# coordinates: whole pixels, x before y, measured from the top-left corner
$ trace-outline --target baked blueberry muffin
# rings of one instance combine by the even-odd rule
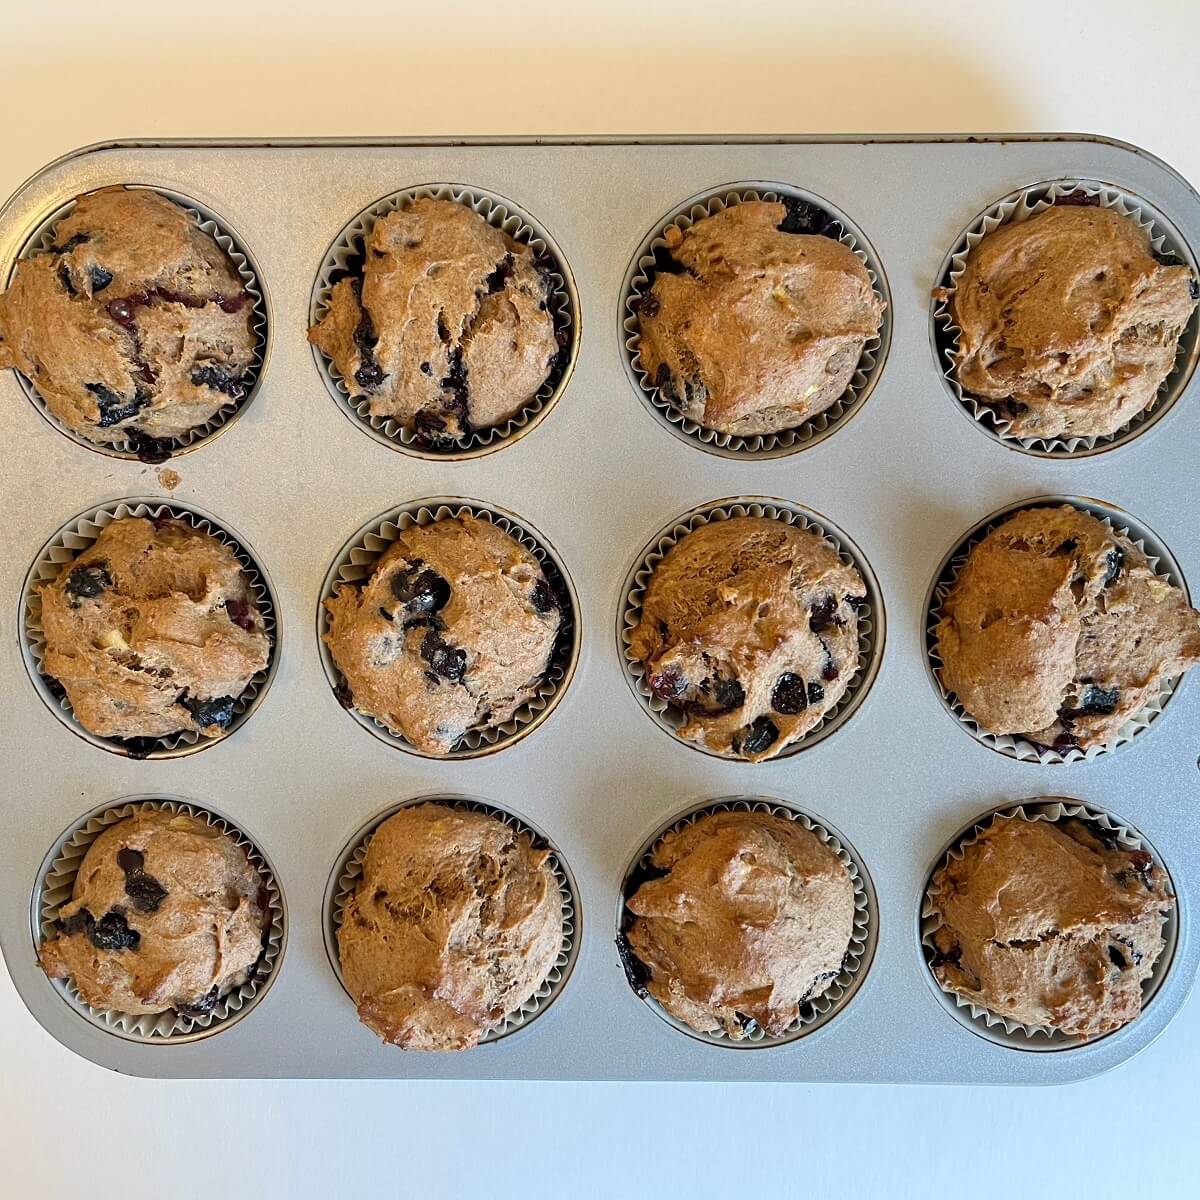
[[[425,753],[448,755],[469,731],[495,728],[510,720],[522,705],[534,698],[549,669],[563,618],[557,599],[537,559],[516,540],[494,524],[466,515],[404,530],[377,562],[369,579],[360,587],[341,583],[325,604],[329,620],[324,639],[345,682],[347,699],[358,712],[375,719]]]
[[[352,392],[367,396],[371,416],[389,418],[429,443],[453,442],[476,430],[505,423],[530,402],[559,362],[559,346],[550,301],[554,286],[545,264],[539,262],[531,248],[491,225],[466,205],[449,200],[422,198],[374,222],[360,270],[334,284],[325,314],[309,331],[309,340],[325,355]]]
[[[54,244],[20,262],[9,290],[0,296],[0,367],[14,367],[28,377],[51,413],[74,432],[101,446],[131,441],[147,447],[177,439],[244,396],[256,353],[252,300],[230,258],[185,209],[151,189],[114,187],[81,196],[54,230]]]
[[[991,531],[973,548],[946,597],[935,632],[941,682],[983,730],[996,735],[1015,734],[1059,751],[1107,745],[1158,691],[1162,683],[1200,662],[1200,613],[1190,608],[1182,591],[1154,573],[1146,556],[1133,542],[1088,513],[1065,505],[1021,510]]]
[[[770,814],[732,810],[706,814],[680,830],[669,832],[654,849],[650,861],[651,875],[626,901],[633,918],[623,935],[640,968],[646,990],[666,1011],[696,1030],[742,1039],[752,1021],[770,1036],[779,1037],[799,1018],[801,1007],[823,995],[840,973],[852,939],[855,906],[853,882],[846,867],[827,844],[797,821]]]
[[[771,758],[818,724],[842,697],[859,664],[858,611],[866,597],[866,585],[857,570],[843,562],[835,549],[816,532],[764,517],[742,517],[702,524],[675,544],[655,569],[644,596],[640,620],[629,637],[629,654],[645,666],[650,693],[683,713],[685,720],[677,735],[724,755],[758,761]]]
[[[400,809],[373,833],[367,849],[360,882],[346,904],[337,934],[342,978],[358,1008],[360,1019],[387,1042],[410,1050],[460,1050],[470,1048],[533,997],[546,980],[561,950],[564,930],[563,897],[549,861],[549,851],[534,847],[529,836],[486,814],[430,803]]]
[[[134,1015],[160,1013],[172,1008],[185,1017],[208,1014],[220,998],[248,981],[263,953],[269,916],[265,884],[243,849],[232,838],[198,818],[164,810],[144,810],[108,828],[96,838],[81,862],[70,900],[59,912],[59,932],[41,945],[38,959],[51,978],[70,979],[87,1005]]]
[[[1026,220],[1005,224],[984,237],[971,251],[954,289],[939,289],[937,296],[949,296],[951,318],[960,331],[953,371],[963,390],[992,408],[1018,438],[1095,437],[1113,434],[1149,406],[1174,365],[1181,335],[1198,303],[1200,284],[1188,266],[1162,264],[1152,252],[1149,234],[1130,217],[1088,202],[1084,193],[1077,193],[1081,203],[1058,203]]]
[[[187,730],[218,737],[231,724],[237,699],[269,662],[270,642],[258,603],[242,566],[227,545],[181,520],[128,517],[112,521],[54,580],[38,588],[45,644],[42,669],[63,687],[77,722],[95,735],[122,739],[157,738]]]
[[[927,896],[942,923],[935,933],[931,969],[941,986],[998,1015],[1031,1027],[1046,1027],[1072,1037],[1091,1038],[1121,1027],[1141,1013],[1143,988],[1164,948],[1163,925],[1175,903],[1165,874],[1144,851],[1128,849],[1099,824],[1073,819],[1050,821],[1001,816],[935,873]]]
[[[638,302],[638,352],[643,369],[664,398],[680,412],[703,427],[739,436],[775,433],[801,424],[832,406],[846,392],[867,342],[878,334],[885,306],[860,259],[836,238],[840,230],[809,204],[745,201],[699,221],[683,232],[673,224],[663,234],[667,244],[651,286]]]

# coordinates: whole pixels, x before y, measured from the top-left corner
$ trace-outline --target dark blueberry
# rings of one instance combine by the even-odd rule
[[[1200,281],[1193,277],[1189,281],[1188,286],[1189,294],[1189,298],[1193,300],[1200,300]]]
[[[434,673],[452,683],[461,683],[466,673],[466,654],[462,649],[453,647],[446,643],[435,630],[430,630],[423,638],[420,650],[421,655],[429,664]]]
[[[831,682],[835,680],[839,677],[839,669],[828,647],[824,646],[824,660],[822,670],[822,679],[826,682]]]
[[[136,306],[131,299],[114,299],[107,304],[106,309],[111,319],[125,327],[132,327],[134,320],[134,315]]]
[[[511,254],[506,254],[485,279],[486,294],[493,294],[498,292],[503,288],[513,269],[513,260]]]
[[[155,750],[159,748],[159,743],[157,739],[149,737],[132,737],[134,738],[119,739],[120,744],[124,749],[129,758],[135,760],[144,760]]]
[[[430,362],[426,361],[420,364],[420,370],[428,376],[432,376],[432,367]]]
[[[837,599],[830,595],[815,603],[810,611],[810,629],[814,632],[822,632],[831,625],[840,625],[844,623],[835,616],[838,605]]]
[[[1065,710],[1064,715],[1068,718],[1096,715],[1108,715],[1115,711],[1119,702],[1120,692],[1119,688],[1106,689],[1090,684],[1083,693],[1079,707]]]
[[[1062,542],[1053,553],[1053,556],[1060,556],[1072,553],[1078,548],[1078,540],[1072,537]]]
[[[754,756],[765,752],[779,738],[779,729],[768,717],[760,716],[750,725],[745,728],[733,740],[733,751],[747,756]]]
[[[1119,578],[1123,570],[1125,555],[1123,550],[1119,547],[1114,547],[1108,553],[1106,559],[1107,567],[1103,585],[1108,586]]]
[[[154,913],[168,893],[158,880],[136,869],[128,874],[125,884],[125,891],[136,911],[143,913]]]
[[[186,1017],[201,1017],[211,1012],[215,1006],[218,998],[218,989],[215,985],[210,991],[189,1002],[176,1004],[176,1012]]]
[[[82,908],[74,914],[60,922],[63,932],[68,935],[73,935],[79,933],[86,933],[89,937],[96,922],[88,909]]]
[[[650,977],[650,972],[644,963],[635,955],[625,934],[620,932],[616,939],[617,951],[629,985],[639,997],[645,999],[648,994],[647,984]]]
[[[185,691],[176,701],[191,712],[197,724],[203,729],[213,725],[226,729],[230,724],[234,715],[233,711],[236,700],[232,695],[205,700],[190,696]]]
[[[450,353],[448,372],[439,385],[449,394],[444,403],[446,410],[459,416],[461,421],[465,424],[468,407],[469,393],[466,367],[463,361],[462,349],[457,347]]]
[[[231,598],[226,601],[226,611],[232,621],[240,627],[248,631],[253,630],[255,624],[254,617],[250,604],[244,600],[236,598]]]
[[[1063,732],[1056,737],[1051,748],[1060,752],[1065,752],[1071,749],[1075,749],[1079,748],[1079,743],[1077,738],[1072,732]]]
[[[777,228],[782,232],[797,234],[813,234],[831,237],[836,240],[842,236],[842,226],[818,206],[802,199],[794,197],[785,197],[783,201],[787,213]]]
[[[113,277],[112,273],[100,266],[92,265],[89,269],[89,273],[91,284],[91,289],[93,295],[103,290],[111,284]]]
[[[647,685],[652,695],[659,699],[669,703],[681,700],[686,692],[687,688],[687,682],[679,672],[673,669],[669,669],[660,673],[650,674],[647,679]]]
[[[661,363],[657,369],[654,380],[654,385],[661,393],[664,399],[671,401],[677,400],[678,394],[671,371],[667,364]]]
[[[93,598],[112,586],[113,582],[106,563],[101,562],[77,566],[71,570],[66,580],[65,589],[68,596],[76,599]]]
[[[1129,968],[1129,963],[1120,949],[1110,943],[1107,948],[1107,954],[1110,961],[1121,970],[1125,970]]]
[[[639,299],[636,308],[639,317],[652,318],[659,313],[661,305],[659,299],[652,291],[646,291]]]
[[[1076,190],[1054,199],[1053,204],[1059,206],[1070,206],[1095,207],[1101,205],[1099,196],[1090,195],[1081,189]]]
[[[160,464],[167,461],[172,455],[176,447],[175,441],[168,438],[154,438],[146,435],[136,430],[130,430],[129,435],[136,448],[137,456],[140,461],[153,465]]]
[[[335,697],[341,706],[348,710],[354,707],[353,697],[349,687],[344,679],[340,679],[334,690]]]
[[[780,676],[774,685],[771,701],[772,707],[775,711],[785,715],[795,715],[805,710],[809,702],[805,681],[796,673],[788,672]]]
[[[558,606],[552,593],[546,581],[540,580],[535,583],[530,595],[530,601],[535,610],[541,613],[547,613],[558,608]]]
[[[713,699],[720,708],[722,713],[733,711],[743,705],[745,701],[745,694],[743,686],[737,679],[729,678],[719,678],[711,685],[711,694]]]
[[[395,573],[391,578],[390,587],[393,594],[410,612],[417,613],[421,612],[430,613],[438,612],[448,604],[451,596],[451,587],[445,579],[418,561]]]
[[[194,365],[190,377],[191,383],[196,386],[205,386],[229,396],[233,399],[240,399],[244,394],[244,389],[239,378],[233,376],[221,367],[206,363]]]
[[[140,940],[140,933],[130,928],[123,913],[113,909],[108,912],[88,930],[88,936],[93,945],[99,950],[116,951],[136,948]]]
[[[144,856],[141,852],[131,848],[122,848],[116,855],[118,866],[127,875],[136,871],[141,871],[144,865]]]
[[[386,374],[377,362],[372,361],[363,364],[355,371],[354,376],[356,383],[366,391],[376,390],[386,377]]]
[[[67,253],[80,245],[85,244],[91,240],[90,234],[81,233],[73,235],[66,243],[51,245],[49,248],[50,253],[59,255]]]
[[[809,705],[820,703],[824,698],[824,690],[820,683],[814,681],[810,681],[807,686],[807,697]]]
[[[402,622],[402,630],[406,632],[410,629],[424,627],[436,630],[443,629],[443,624],[436,615],[422,613],[415,616],[405,618]],[[381,613],[386,612],[382,608]]]
[[[866,596],[848,595],[844,599],[849,606],[857,612],[861,610],[866,605],[868,601]]]
[[[78,294],[71,277],[69,268],[64,264],[59,267],[57,274],[60,283],[63,288],[72,298]]]

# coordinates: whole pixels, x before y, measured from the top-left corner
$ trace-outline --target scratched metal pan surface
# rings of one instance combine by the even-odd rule
[[[1159,1035],[1184,1002],[1196,971],[1200,860],[1197,808],[1200,686],[1180,686],[1162,715],[1120,751],[1089,762],[1045,765],[998,753],[961,726],[938,694],[925,652],[925,602],[946,555],[985,517],[1029,496],[1070,496],[1102,501],[1157,537],[1196,592],[1200,587],[1199,395],[1194,380],[1164,415],[1126,443],[1104,453],[1059,459],[1020,451],[981,428],[942,377],[931,334],[931,291],[962,232],[989,206],[1023,186],[1059,179],[1095,180],[1139,197],[1168,219],[1185,245],[1200,247],[1200,197],[1172,168],[1132,146],[1072,135],[927,139],[805,138],[106,144],[55,161],[21,188],[0,214],[0,278],[51,214],[77,193],[120,182],[161,187],[213,214],[252,256],[270,324],[258,392],[220,436],[170,461],[181,481],[169,492],[156,466],[89,452],[47,422],[12,371],[0,375],[0,579],[3,836],[0,840],[0,936],[8,969],[33,1017],[69,1048],[115,1071],[161,1077],[311,1076],[350,1077],[942,1081],[1049,1084],[1091,1076],[1127,1059]],[[573,278],[578,354],[558,401],[522,436],[483,456],[430,460],[384,443],[337,402],[305,338],[315,280],[338,233],[375,200],[427,184],[460,185],[509,202],[553,239]],[[890,337],[868,395],[838,427],[794,453],[742,457],[714,453],[681,433],[638,394],[625,347],[623,287],[645,238],[693,195],[774,185],[824,199],[864,237],[890,299]],[[644,708],[619,656],[617,632],[627,578],[650,541],[691,509],[741,497],[774,497],[845,534],[876,575],[887,631],[877,676],[850,717],[807,749],[761,766],[725,761],[682,744]],[[41,547],[78,513],[128,496],[194,506],[229,527],[270,577],[281,635],[276,676],[252,713],[227,740],[199,752],[137,761],[77,737],[31,683],[20,638],[22,586]],[[317,610],[323,583],[346,544],[379,516],[426,497],[463,498],[535,532],[563,565],[578,596],[578,657],[564,694],[544,719],[490,753],[439,760],[416,756],[365,728],[340,707],[319,655]],[[1053,1052],[1022,1051],[950,1011],[935,992],[920,949],[919,912],[926,877],[948,841],[983,811],[1046,794],[1110,811],[1144,835],[1168,865],[1180,901],[1172,964],[1141,1018],[1113,1036]],[[414,796],[469,795],[524,819],[550,841],[574,880],[574,959],[537,1015],[465,1054],[401,1053],[361,1026],[325,950],[330,880],[373,817]],[[680,1032],[630,990],[615,945],[618,892],[634,858],[655,834],[704,801],[743,795],[788,804],[843,839],[876,895],[873,956],[852,996],[802,1036],[740,1049]],[[34,940],[42,865],[64,834],[95,808],[151,794],[211,807],[257,845],[272,866],[287,909],[286,941],[269,985],[250,1010],[198,1037],[130,1039],[91,1019],[38,971]]]

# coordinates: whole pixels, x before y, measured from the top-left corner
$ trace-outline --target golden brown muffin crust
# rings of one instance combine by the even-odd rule
[[[645,593],[641,617],[629,640],[630,654],[645,665],[650,692],[688,714],[679,736],[727,755],[759,761],[774,756],[816,725],[839,701],[858,668],[858,610],[867,590],[861,577],[819,534],[767,517],[740,517],[702,524],[675,544],[655,569]]]
[[[928,897],[943,921],[935,934],[934,974],[944,987],[995,1013],[1030,1027],[1048,1027],[1070,1036],[1093,1037],[1119,1027],[1140,1014],[1143,987],[1163,949],[1163,924],[1174,903],[1165,874],[1144,851],[1128,849],[1093,823],[1070,819],[1054,821],[1000,818],[935,873]]]
[[[55,245],[20,262],[12,285],[0,298],[0,368],[13,366],[29,378],[52,414],[93,443],[112,444],[135,438],[173,439],[210,420],[221,408],[242,397],[255,352],[252,301],[229,257],[181,206],[150,190],[116,187],[81,196],[54,230]]]
[[[955,694],[973,720],[991,734],[1019,734],[1038,744],[1062,750],[1106,745],[1156,695],[1161,683],[1200,662],[1200,614],[1189,607],[1182,591],[1154,573],[1144,553],[1129,539],[1073,506],[1022,510],[999,525],[973,548],[944,602],[935,633],[943,687]]]
[[[38,954],[43,968],[52,978],[70,978],[87,1005],[136,1015],[162,1012],[172,1008],[197,1014],[210,1011],[218,998],[244,983],[261,954],[268,912],[263,881],[242,847],[210,824],[189,815],[147,810],[111,826],[97,837],[80,865],[70,900],[59,912],[61,933],[43,943]]]
[[[179,520],[130,517],[115,520],[51,582],[39,587],[45,643],[43,669],[63,686],[79,724],[100,737],[161,737],[187,729],[218,736],[232,719],[234,702],[269,661],[270,640],[250,582],[233,552],[215,537]]]
[[[952,318],[961,331],[954,371],[964,391],[994,403],[1016,438],[1091,437],[1113,434],[1151,403],[1174,365],[1180,336],[1197,304],[1194,275],[1186,265],[1164,265],[1153,256],[1148,235],[1132,219],[1106,207],[1055,205],[1024,221],[1008,223],[985,236],[968,255],[965,270],[950,294]]]
[[[550,374],[559,350],[550,305],[551,284],[528,245],[520,243],[460,202],[424,197],[376,221],[370,234],[362,276],[343,279],[334,285],[326,314],[309,330],[309,340],[328,357],[351,391],[367,394],[371,415],[384,417],[434,438],[452,439],[511,419],[533,398]]]
[[[801,1006],[825,993],[840,972],[853,935],[854,889],[848,870],[829,846],[797,821],[770,814],[734,811],[705,814],[683,829],[669,833],[654,850],[651,862],[664,876],[644,882],[626,904],[635,916],[626,934],[630,947],[649,971],[648,991],[667,1011],[698,1031],[743,1037],[747,1017],[772,1036],[780,1036],[798,1018]]]
[[[448,754],[468,731],[501,726],[535,695],[549,668],[562,616],[537,559],[522,545],[497,526],[469,515],[405,529],[379,560],[369,580],[361,587],[342,585],[326,603],[330,625],[324,637],[358,711],[378,720],[428,754]]]
[[[339,956],[344,982],[355,1001],[362,1021],[386,1041],[406,1049],[467,1050],[535,995],[551,971],[561,949],[564,929],[563,898],[545,849],[535,849],[528,835],[489,815],[428,803],[401,809],[375,830],[368,847],[361,880],[346,905],[338,934]]]
[[[648,377],[677,409],[704,427],[740,436],[771,433],[797,426],[833,405],[850,383],[867,341],[878,334],[884,307],[863,264],[848,247],[830,237],[780,231],[786,212],[784,204],[747,200],[701,220],[682,233],[674,224],[664,233],[671,257],[684,269],[679,274],[660,271],[639,307],[638,354]]]

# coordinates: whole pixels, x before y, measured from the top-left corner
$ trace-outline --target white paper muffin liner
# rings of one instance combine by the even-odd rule
[[[697,742],[686,741],[678,736],[686,718],[679,709],[654,696],[648,687],[646,666],[630,652],[630,638],[640,620],[645,596],[655,570],[675,545],[688,534],[706,523],[740,517],[764,517],[815,532],[835,550],[843,562],[857,569],[867,588],[866,601],[858,611],[859,655],[856,667],[841,698],[819,723],[766,762],[776,762],[818,744],[843,726],[864,702],[878,672],[884,647],[886,624],[882,593],[874,571],[857,545],[825,517],[794,502],[768,497],[738,497],[709,503],[683,513],[651,539],[626,578],[617,624],[617,645],[627,683],[644,710],[658,726],[683,745],[726,762],[746,762],[750,760],[721,754]]]
[[[826,200],[803,189],[780,183],[758,182],[717,187],[691,197],[657,224],[639,247],[626,273],[622,290],[619,317],[626,373],[640,397],[659,423],[684,440],[716,455],[747,459],[781,457],[814,445],[843,425],[864,406],[882,370],[891,340],[891,297],[879,258],[861,230],[843,213]],[[773,202],[791,198],[813,205],[839,224],[843,232],[839,238],[867,268],[874,290],[886,303],[877,337],[867,340],[855,372],[845,392],[833,405],[796,427],[771,434],[738,436],[707,428],[684,416],[661,392],[642,365],[639,354],[640,327],[638,307],[655,279],[655,251],[666,247],[665,232],[672,225],[684,232],[697,222],[742,202],[762,200]]]
[[[1164,416],[1186,388],[1200,353],[1200,310],[1193,313],[1181,337],[1174,367],[1149,405],[1113,434],[1096,437],[1019,438],[1011,433],[1011,423],[1004,419],[989,402],[966,392],[958,382],[955,367],[959,330],[952,319],[950,295],[933,298],[931,307],[932,337],[938,366],[949,391],[984,432],[1004,445],[1044,457],[1057,458],[1085,457],[1126,444]],[[1010,193],[980,214],[962,233],[938,273],[939,285],[953,292],[965,269],[968,256],[986,236],[1002,225],[1025,220],[1051,207],[1058,198],[1081,191],[1104,206],[1132,219],[1150,235],[1152,251],[1161,259],[1186,264],[1197,276],[1198,266],[1183,236],[1163,214],[1141,197],[1110,184],[1092,180],[1064,179],[1042,182]]]
[[[263,854],[232,822],[212,811],[179,799],[156,795],[130,797],[95,810],[70,827],[56,842],[39,874],[31,906],[34,948],[58,934],[58,912],[71,899],[76,876],[89,848],[103,831],[123,820],[146,810],[187,814],[223,832],[242,848],[261,877],[270,919],[264,933],[263,951],[249,980],[219,998],[210,1013],[188,1017],[172,1009],[158,1014],[137,1015],[88,1006],[70,980],[47,979],[51,986],[80,1015],[103,1030],[132,1041],[155,1044],[173,1044],[192,1041],[220,1032],[248,1013],[266,993],[276,977],[287,934],[286,906],[273,869]]]
[[[728,797],[707,801],[686,811],[652,836],[638,852],[624,874],[617,915],[617,945],[630,987],[667,1025],[695,1039],[728,1049],[763,1049],[789,1044],[823,1026],[847,1005],[865,979],[872,962],[878,935],[878,908],[871,880],[856,851],[843,839],[801,809],[770,797]],[[651,856],[667,836],[680,832],[703,816],[734,811],[775,816],[800,823],[831,849],[848,872],[854,888],[854,917],[851,937],[840,971],[825,992],[802,1005],[797,1019],[779,1036],[768,1035],[754,1020],[749,1022],[742,1038],[736,1040],[722,1031],[711,1033],[700,1032],[670,1013],[632,977],[630,960],[641,965],[624,936],[634,917],[625,905],[640,884],[638,874],[651,866]]]
[[[20,648],[28,674],[44,703],[71,731],[101,749],[135,759],[176,758],[222,742],[247,721],[267,691],[277,669],[279,645],[278,611],[267,573],[241,539],[211,515],[195,507],[150,497],[125,499],[97,505],[70,519],[40,550],[24,581],[19,621]],[[271,646],[267,668],[255,675],[236,701],[230,726],[217,738],[188,729],[160,738],[123,739],[92,734],[77,721],[63,689],[44,669],[45,642],[41,622],[41,599],[37,588],[52,581],[98,538],[101,531],[113,522],[127,517],[176,518],[215,538],[230,549],[242,566],[259,607]]]
[[[535,219],[509,199],[479,188],[434,183],[398,191],[366,207],[343,228],[325,255],[314,284],[309,307],[309,327],[318,323],[326,312],[334,284],[348,275],[357,275],[352,265],[361,257],[376,220],[408,207],[416,199],[429,198],[452,201],[466,206],[518,242],[528,245],[545,265],[553,287],[548,302],[560,348],[565,351],[543,385],[515,416],[502,424],[476,430],[445,445],[425,443],[418,434],[391,418],[371,415],[368,396],[356,393],[315,345],[311,349],[325,386],[341,410],[378,442],[417,456],[432,459],[463,459],[479,457],[508,445],[533,429],[546,417],[568,384],[577,355],[580,327],[578,298],[572,274],[557,243]]]
[[[268,330],[267,308],[254,266],[246,250],[220,217],[190,197],[163,187],[142,185],[127,185],[130,189],[144,187],[175,203],[189,214],[201,230],[213,238],[231,260],[252,302],[252,329],[256,339],[252,361],[244,380],[244,395],[238,400],[231,399],[206,422],[173,439],[162,439],[163,448],[170,447],[170,458],[198,448],[213,439],[244,411],[258,391],[267,348]],[[31,380],[19,372],[14,372],[21,388],[47,422],[76,444],[110,457],[159,463],[166,460],[161,453],[148,453],[133,439],[104,444],[91,441],[59,420],[49,409]],[[29,238],[18,256],[18,263],[54,244],[54,228],[74,209],[76,197],[58,208],[42,222]],[[6,284],[10,285],[18,265],[14,262]]]
[[[1190,594],[1180,569],[1167,548],[1148,528],[1133,521],[1128,514],[1090,498],[1067,496],[1041,496],[1022,501],[995,512],[971,529],[943,561],[939,569],[925,607],[925,636],[929,671],[943,706],[975,740],[1008,757],[1045,766],[1090,761],[1122,749],[1150,727],[1161,714],[1182,681],[1182,675],[1163,680],[1157,693],[1122,727],[1114,741],[1105,746],[1094,746],[1085,751],[1074,747],[1065,752],[1043,747],[1020,735],[999,735],[986,732],[966,711],[962,704],[941,683],[941,661],[937,652],[936,627],[942,615],[942,607],[972,549],[994,529],[1021,510],[1069,505],[1100,520],[1112,532],[1126,537],[1147,556],[1150,568],[1162,579]]]
[[[918,932],[928,980],[944,1008],[965,1028],[998,1044],[1023,1051],[1055,1051],[1094,1045],[1105,1038],[1116,1036],[1136,1024],[1138,1018],[1109,1033],[1092,1038],[1066,1035],[1048,1026],[1030,1026],[1002,1016],[943,986],[933,973],[932,963],[936,953],[933,937],[945,922],[930,894],[934,875],[952,860],[962,860],[965,848],[977,842],[980,835],[1000,820],[1053,821],[1074,817],[1093,823],[1127,849],[1145,851],[1167,875],[1170,894],[1177,894],[1168,869],[1155,848],[1138,832],[1107,811],[1068,797],[1037,797],[984,813],[951,840],[928,874],[921,906]],[[1164,948],[1143,988],[1143,1014],[1168,976],[1179,937],[1178,900],[1163,926]]]
[[[577,957],[582,926],[578,890],[565,859],[548,837],[525,819],[478,797],[451,793],[434,793],[415,797],[393,805],[367,822],[344,848],[333,868],[326,889],[323,910],[323,932],[330,965],[348,996],[341,970],[338,946],[338,935],[346,905],[361,880],[365,858],[372,835],[384,822],[404,808],[430,803],[462,811],[483,813],[528,836],[535,847],[550,850],[549,863],[563,899],[563,937],[558,955],[550,971],[532,996],[480,1039],[479,1046],[493,1043],[528,1025],[557,999],[567,982]]]
[[[326,677],[343,708],[363,728],[394,748],[435,760],[476,758],[504,749],[520,740],[546,720],[564,695],[574,675],[581,647],[580,607],[575,588],[565,566],[549,542],[524,519],[497,507],[458,497],[432,497],[396,507],[362,527],[339,552],[326,575],[317,609],[317,633],[319,650]],[[444,520],[468,515],[491,523],[515,539],[538,560],[563,615],[549,667],[534,697],[523,705],[509,721],[486,729],[471,729],[448,755],[428,754],[381,722],[358,711],[324,637],[332,626],[325,604],[341,585],[359,586],[368,581],[379,558],[403,531],[414,526],[425,527]]]

